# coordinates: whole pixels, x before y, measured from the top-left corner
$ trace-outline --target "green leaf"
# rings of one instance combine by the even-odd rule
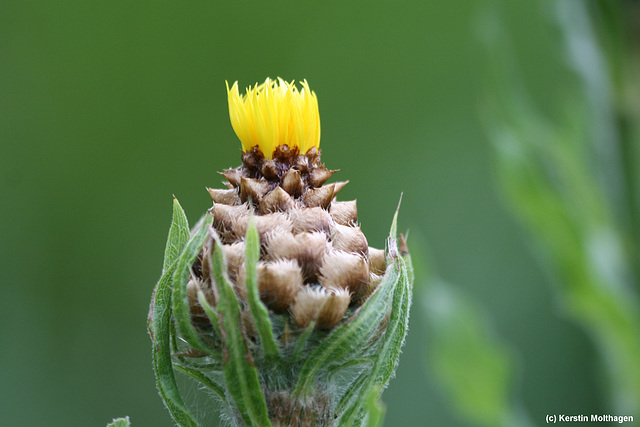
[[[221,336],[221,334],[218,316],[216,312],[209,304],[204,294],[201,290],[198,289],[197,296],[199,303],[202,307],[207,315],[210,321],[218,335]]]
[[[187,240],[189,233],[187,219],[178,201],[174,197],[173,210],[173,218],[166,246],[163,273],[154,291],[150,316],[150,328],[153,344],[153,365],[156,376],[156,383],[164,403],[175,421],[182,426],[197,426],[198,424],[186,408],[180,394],[175,378],[172,366],[171,353],[171,332],[172,326],[171,317],[172,281],[178,255],[182,250]]]
[[[394,288],[393,298],[389,321],[383,336],[379,340],[379,344],[375,360],[372,367],[361,374],[341,400],[338,411],[341,415],[339,421],[340,426],[358,425],[358,420],[363,418],[367,410],[367,403],[360,397],[370,393],[374,390],[380,390],[384,389],[395,371],[399,359],[400,351],[405,339],[408,327],[409,313],[413,279],[410,267],[410,257],[399,257],[396,261],[400,268],[400,274]]]
[[[109,427],[130,427],[130,423],[128,415],[127,417],[115,419],[110,423],[106,426]]]
[[[173,211],[172,220],[166,244],[163,266],[163,274],[173,264],[183,249],[189,237],[189,230],[188,221],[185,214],[178,201],[174,195],[173,202]],[[156,285],[153,292],[150,310],[148,320],[148,327],[150,335],[153,337],[154,332],[153,327],[153,308],[158,285]]]
[[[338,412],[341,414],[337,425],[344,426],[358,425],[366,416],[368,410],[367,401],[361,398],[379,389],[378,395],[385,388],[395,371],[408,329],[409,314],[414,280],[410,255],[401,256],[397,250],[396,238],[398,209],[393,219],[389,239],[389,251],[387,259],[388,265],[383,281],[379,286],[388,288],[393,291],[389,321],[382,336],[377,340],[376,348],[373,352],[375,357],[370,367],[365,370],[351,385],[344,394],[338,406]]]
[[[395,240],[397,236],[397,220],[400,207],[402,200],[402,193],[401,195],[397,207],[392,220],[389,237],[390,239]]]
[[[259,257],[260,248],[259,237],[255,224],[253,214],[250,219],[245,241],[246,249],[245,258],[247,298],[249,305],[262,346],[265,356],[269,359],[274,360],[280,357],[279,349],[276,341],[273,335],[272,325],[269,318],[269,312],[260,299],[257,281],[257,275],[256,268]]]
[[[343,395],[338,407],[337,412],[342,414],[338,422],[338,426],[347,426],[346,422],[349,417],[349,414],[353,411],[352,407],[359,408],[356,407],[361,400],[361,393],[370,376],[370,370],[364,369],[356,379],[351,384]],[[358,424],[351,421],[353,426],[353,424]]]
[[[182,337],[194,348],[208,353],[212,353],[211,348],[202,342],[191,322],[191,315],[187,295],[187,284],[189,279],[191,268],[197,257],[209,234],[209,226],[213,220],[212,215],[206,214],[204,220],[200,222],[200,225],[186,245],[184,250],[177,260],[176,270],[173,279],[173,314],[178,326],[178,329]]]
[[[400,264],[401,276],[395,291],[390,317],[389,323],[385,332],[382,349],[378,354],[378,362],[380,369],[377,373],[375,382],[376,386],[384,388],[392,377],[397,365],[401,351],[403,345],[408,331],[409,313],[412,299],[413,281],[413,277],[411,263],[411,259],[408,255],[397,260]]]
[[[267,407],[258,375],[242,333],[240,315],[240,308],[234,292],[226,276],[224,254],[221,243],[217,237],[212,259],[212,269],[215,277],[220,299],[217,306],[224,345],[224,365],[223,370],[228,390],[243,421],[250,426],[271,426],[268,416]]]
[[[190,232],[187,218],[184,211],[174,195],[173,202],[173,215],[166,246],[163,267],[163,272],[178,258],[189,238]]]
[[[299,396],[307,395],[312,393],[316,378],[321,371],[330,368],[334,364],[341,364],[358,355],[365,349],[365,345],[383,320],[390,307],[390,298],[399,278],[397,266],[392,264],[387,270],[382,281],[374,293],[346,323],[334,329],[322,343],[309,357],[302,368],[293,394]]]
[[[211,391],[215,393],[223,402],[227,399],[223,387],[201,372],[197,370],[189,368],[179,365],[174,365],[175,369],[180,372],[198,381],[206,387]]]
[[[307,327],[298,338],[296,346],[291,356],[291,360],[296,361],[300,359],[308,341],[311,334],[315,328],[316,322],[312,320]]]
[[[154,333],[153,340],[153,364],[156,377],[156,383],[164,403],[178,425],[198,427],[198,425],[185,406],[176,382],[172,366],[171,351],[171,286],[176,263],[174,262],[163,274],[156,288],[153,311],[153,329]]]
[[[380,396],[382,392],[382,387],[375,387],[370,390],[367,396],[366,401],[367,410],[368,414],[367,421],[367,427],[380,427],[382,426],[386,409],[385,405],[380,401]]]

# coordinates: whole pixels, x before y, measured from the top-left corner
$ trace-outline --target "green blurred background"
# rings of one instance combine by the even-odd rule
[[[114,417],[129,415],[134,426],[173,425],[155,389],[146,319],[151,292],[160,274],[165,241],[171,215],[171,195],[176,194],[192,223],[212,204],[204,186],[221,186],[218,171],[240,164],[240,145],[229,123],[224,81],[238,81],[242,87],[276,76],[289,80],[306,78],[320,101],[323,161],[351,183],[341,192],[340,200],[357,198],[361,224],[372,246],[382,247],[400,194],[404,192],[399,228],[410,230],[410,239],[428,242],[429,258],[438,265],[438,273],[485,310],[494,334],[506,343],[516,369],[508,388],[536,426],[550,413],[611,413],[597,351],[589,337],[558,309],[547,272],[540,265],[526,234],[505,207],[496,179],[494,151],[482,123],[487,61],[480,34],[487,15],[496,11],[536,102],[546,109],[559,89],[574,83],[557,48],[560,35],[549,23],[545,2],[404,1],[391,3],[325,1],[321,2],[115,1],[2,1],[0,20],[0,424],[4,426],[103,426]],[[470,425],[438,385],[434,369],[429,369],[428,320],[421,298],[423,289],[418,282],[409,335],[395,378],[384,395],[387,426],[463,426]],[[414,256],[414,264],[424,264],[423,251]]]

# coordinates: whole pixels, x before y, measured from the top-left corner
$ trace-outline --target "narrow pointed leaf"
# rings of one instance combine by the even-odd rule
[[[262,346],[264,352],[266,357],[273,359],[279,358],[280,355],[277,343],[274,337],[268,310],[260,299],[257,281],[257,277],[256,268],[259,257],[260,245],[258,232],[252,215],[250,220],[245,239],[246,250],[245,257],[247,298],[249,305]]]
[[[410,256],[399,258],[401,265],[401,276],[395,292],[393,302],[390,319],[383,340],[384,344],[383,349],[379,354],[378,359],[381,363],[380,370],[375,378],[375,384],[379,387],[385,387],[395,371],[399,359],[400,353],[408,331],[409,313],[412,296],[412,286],[413,280]]]
[[[203,363],[196,361],[189,357],[184,357],[177,356],[174,352],[174,366],[177,365],[184,367],[188,369],[193,369],[197,370],[201,372],[217,372],[222,370],[222,363],[220,357],[220,362],[205,362]]]
[[[153,311],[153,330],[155,331],[153,341],[153,364],[156,377],[156,383],[165,405],[170,412],[174,420],[181,426],[199,426],[185,406],[176,382],[172,366],[171,353],[171,299],[172,295],[171,290],[172,280],[176,265],[174,262],[163,274],[156,288]]]
[[[163,272],[178,258],[189,238],[190,232],[187,218],[184,211],[174,195],[173,202],[173,215],[166,246],[163,267]]]
[[[335,329],[325,340],[309,357],[302,368],[293,395],[307,395],[312,391],[317,375],[324,369],[330,368],[332,364],[339,364],[353,357],[355,352],[362,351],[376,329],[380,325],[389,309],[391,296],[398,279],[398,268],[392,264],[387,270],[384,278],[372,296],[367,300],[350,320]]]
[[[208,235],[209,226],[212,222],[212,216],[207,214],[196,231],[187,243],[183,252],[177,260],[176,269],[173,280],[173,314],[178,326],[178,329],[182,337],[194,348],[209,353],[211,349],[201,341],[191,322],[191,315],[187,295],[187,285],[189,278],[190,270],[198,255]]]
[[[197,293],[197,297],[200,304],[207,315],[217,334],[221,337],[221,334],[218,315],[214,309],[210,306],[205,296],[200,289]]]
[[[299,337],[294,351],[291,358],[294,362],[295,361],[299,360],[305,348],[309,338],[311,334],[315,328],[316,322],[312,320],[309,325],[305,330]]]
[[[257,372],[252,360],[241,330],[240,319],[240,308],[234,292],[226,276],[224,254],[221,243],[216,237],[216,245],[213,252],[212,261],[213,273],[215,277],[220,299],[217,307],[222,335],[225,344],[224,365],[223,369],[228,391],[232,397],[239,413],[246,424],[252,426],[271,426],[264,397]]]
[[[173,202],[173,209],[172,220],[165,248],[165,254],[163,264],[163,274],[173,264],[183,249],[189,237],[189,230],[188,221],[185,214],[178,201],[174,195]],[[155,302],[155,296],[159,282],[153,290],[151,305],[148,320],[148,326],[149,332],[153,340],[154,333],[153,324],[153,310]]]
[[[392,239],[395,239],[397,235],[397,220],[400,207],[402,200],[402,193],[392,220],[392,225],[391,225],[389,237]]]
[[[356,425],[358,420],[366,413],[366,402],[362,400],[361,396],[366,395],[370,390],[378,388],[382,390],[391,378],[395,370],[407,330],[410,301],[410,283],[406,274],[405,263],[401,261],[401,272],[395,285],[390,318],[384,334],[381,338],[373,366],[354,382],[351,387],[343,397],[339,405],[341,415],[338,426],[347,426]]]
[[[178,365],[175,365],[175,369],[180,372],[198,381],[206,387],[224,401],[226,400],[225,392],[223,387],[202,373],[197,370]]]
[[[391,378],[395,370],[408,328],[409,311],[411,302],[413,275],[411,260],[408,255],[403,257],[396,252],[390,251],[388,258],[389,265],[388,269],[399,268],[399,275],[393,276],[396,281],[392,284],[393,290],[393,297],[389,320],[384,334],[379,340],[379,346],[376,352],[376,359],[372,367],[355,380],[340,401],[338,411],[342,414],[337,425],[344,426],[356,425],[367,413],[366,401],[360,398],[374,390],[383,390]],[[389,242],[394,245],[397,228],[397,210],[393,222]],[[382,282],[386,284],[386,275]]]

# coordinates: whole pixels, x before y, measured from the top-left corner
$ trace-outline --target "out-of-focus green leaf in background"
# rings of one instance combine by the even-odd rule
[[[0,19],[0,424],[14,426],[104,425],[115,417],[128,414],[133,425],[172,425],[155,388],[146,318],[151,292],[161,272],[165,238],[171,216],[172,194],[177,195],[189,218],[197,218],[211,205],[205,186],[221,186],[218,171],[239,164],[240,146],[229,123],[224,80],[248,86],[269,76],[308,81],[320,100],[323,161],[351,183],[340,193],[341,200],[358,199],[360,220],[371,245],[381,247],[400,194],[404,192],[399,227],[424,235],[441,276],[457,288],[444,296],[463,295],[453,317],[437,317],[451,325],[462,325],[459,343],[435,333],[429,286],[418,287],[407,343],[396,376],[383,396],[385,425],[475,425],[455,391],[456,384],[465,384],[467,363],[486,361],[474,387],[490,381],[494,396],[508,395],[502,409],[538,425],[548,413],[609,413],[617,409],[611,399],[609,374],[598,338],[566,306],[552,269],[536,255],[545,244],[525,229],[503,202],[511,201],[492,132],[486,132],[487,76],[492,64],[483,36],[488,17],[499,22],[514,65],[507,73],[522,79],[543,117],[563,117],[556,101],[562,89],[584,85],[580,75],[567,66],[566,39],[548,1],[512,2],[288,2],[150,1],[3,1]],[[616,63],[616,40],[607,39],[607,60]],[[588,204],[592,185],[572,182],[586,192],[575,195]],[[602,20],[612,24],[604,34],[618,34],[619,22]],[[590,123],[576,115],[577,125],[587,130]],[[550,134],[530,135],[540,145]],[[560,193],[560,205],[574,206]],[[614,302],[604,320],[619,308]],[[606,11],[594,10],[594,16],[607,17]],[[606,328],[618,331],[614,320]]]

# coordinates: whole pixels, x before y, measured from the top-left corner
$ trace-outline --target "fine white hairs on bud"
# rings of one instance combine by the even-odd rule
[[[240,192],[240,198],[243,202],[247,202],[250,198],[253,203],[258,203],[267,192],[269,188],[269,185],[267,181],[257,179],[241,177]]]
[[[316,278],[327,248],[326,235],[321,232],[314,232],[312,233],[302,233],[295,235],[288,233],[271,233],[266,237],[267,245],[267,255],[270,260],[288,259],[293,260],[297,260],[302,270],[305,281],[312,281]]]
[[[327,211],[319,207],[311,207],[313,208],[291,210],[289,214],[292,222],[292,233],[297,234],[303,232],[323,231],[327,234],[330,230],[332,220],[331,217]]]
[[[369,264],[371,272],[377,275],[383,275],[386,269],[386,264],[385,251],[381,249],[378,249],[371,247],[368,248],[369,258]]]
[[[311,188],[306,191],[302,196],[302,202],[308,207],[319,207],[327,209],[334,197],[334,190],[335,184],[330,184],[317,188]]]
[[[226,245],[223,246],[227,263],[228,273],[229,277],[232,281],[236,282],[241,268],[244,264],[245,260],[245,244],[243,241],[239,241],[232,244]]]
[[[366,238],[359,227],[353,227],[336,224],[331,235],[332,244],[335,249],[347,252],[355,253],[366,256],[368,252],[368,243]]]
[[[255,224],[261,240],[265,240],[265,235],[274,231],[277,230],[284,232],[290,232],[292,227],[291,222],[286,215],[280,212],[268,214],[254,217]],[[249,221],[249,215],[237,218],[233,230],[236,236],[245,236]]]
[[[266,234],[277,231],[289,233],[292,229],[292,223],[285,213],[278,212],[254,217],[256,227],[260,236],[261,240],[264,240]]]
[[[219,189],[207,188],[213,202],[228,205],[238,205],[241,203],[236,190],[234,189]]]
[[[384,276],[376,274],[372,272],[370,274],[369,284],[372,290],[376,288],[382,281],[383,277]]]
[[[350,302],[350,295],[348,291],[343,289],[327,289],[316,287],[305,286],[298,294],[291,308],[291,313],[296,324],[301,327],[307,327],[312,321],[316,321],[316,327],[323,329],[330,329],[337,325],[343,317]]]
[[[320,276],[319,280],[321,285],[326,288],[334,288],[347,289],[357,298],[366,293],[365,288],[369,279],[369,270],[367,262],[362,256],[342,251],[333,250],[326,253],[320,271]]]
[[[303,278],[301,269],[297,262],[292,260],[281,260],[271,263],[260,262],[257,267],[258,287],[262,301],[271,309],[277,313],[284,313],[293,302],[298,293],[302,289],[303,283]]]
[[[220,203],[215,203],[210,211],[214,218],[213,224],[223,241],[234,241],[238,236],[235,232],[239,227],[238,222],[246,221],[248,218],[249,209],[247,204],[231,206]],[[244,229],[246,230],[246,224]]]
[[[271,192],[264,196],[259,206],[259,213],[262,215],[275,212],[286,212],[292,209],[294,205],[293,199],[291,197],[282,187],[278,186]]]
[[[333,220],[338,224],[348,226],[353,226],[357,224],[357,204],[355,199],[351,201],[343,201],[341,202],[333,201],[330,206],[330,214]]]
[[[221,173],[220,173],[229,183],[231,186],[231,188],[237,188],[240,186],[241,182],[242,175],[237,170],[233,169],[230,169],[226,171]]]
[[[382,275],[378,275],[374,273],[370,273],[368,282],[363,286],[359,290],[358,296],[355,296],[354,300],[361,301],[365,300],[375,291],[378,286],[382,281],[383,277]]]

